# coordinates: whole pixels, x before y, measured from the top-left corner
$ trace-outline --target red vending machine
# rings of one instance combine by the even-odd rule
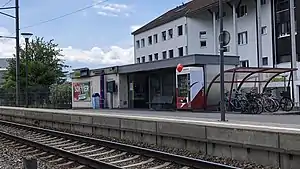
[[[205,91],[204,78],[204,68],[202,67],[184,67],[180,73],[177,69],[176,72],[176,101],[177,109],[188,110],[202,109],[204,108],[205,100],[205,96],[204,89]]]

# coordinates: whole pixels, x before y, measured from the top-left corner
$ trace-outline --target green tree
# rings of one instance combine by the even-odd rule
[[[35,37],[29,42],[27,51],[25,51],[25,44],[20,49],[20,83],[21,93],[24,93],[26,84],[25,73],[26,60],[28,64],[28,83],[29,93],[49,93],[49,87],[53,84],[63,84],[66,80],[65,72],[64,69],[68,67],[61,58],[62,58],[61,49],[58,48],[58,44],[54,43],[54,40],[47,41],[39,37]],[[16,79],[16,61],[14,56],[13,58],[8,60],[8,69],[4,76],[4,82],[1,88],[5,91],[15,91]],[[49,96],[42,97],[44,98]]]
[[[57,84],[51,85],[50,90],[50,94],[49,99],[52,106],[56,108],[72,108],[72,84],[67,82],[63,84]]]

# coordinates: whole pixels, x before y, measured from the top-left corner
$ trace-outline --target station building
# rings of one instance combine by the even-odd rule
[[[103,101],[103,107],[116,108],[151,108],[150,103],[155,96],[173,96],[174,106],[176,108],[176,94],[178,95],[178,85],[182,84],[178,80],[179,75],[176,71],[176,65],[180,63],[187,69],[191,70],[195,67],[201,67],[203,70],[203,85],[204,89],[219,72],[219,49],[218,45],[219,27],[218,10],[217,1],[205,0],[193,0],[168,11],[132,33],[134,37],[134,64],[90,70],[86,68],[75,70],[72,80],[73,83],[73,108],[84,108],[91,107],[91,95],[96,92],[99,92]],[[235,0],[233,1],[224,1],[224,29],[230,33],[231,41],[226,45],[225,60],[225,69],[237,67],[262,67],[277,68],[290,67],[291,56],[292,52],[291,47],[291,30],[289,6],[289,0],[260,0],[261,13],[257,14],[258,1],[250,0]],[[215,86],[207,99],[209,104],[214,104],[218,102],[219,94],[219,87]],[[299,87],[300,83],[297,70],[295,81],[295,99],[298,103],[299,97]],[[85,84],[89,94],[81,99],[79,97],[83,91],[78,88],[77,95],[75,91],[74,86],[81,86]],[[300,37],[296,36],[297,55],[300,48],[299,43]],[[283,86],[283,80],[269,85]],[[295,8],[295,19],[300,14]],[[300,23],[295,23],[296,30],[298,30]],[[295,6],[299,5],[299,0],[295,0]],[[189,93],[189,97],[195,97],[195,94]]]

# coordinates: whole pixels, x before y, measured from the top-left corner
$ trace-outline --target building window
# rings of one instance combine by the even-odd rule
[[[154,41],[154,43],[158,43],[158,35],[156,33],[153,37]]]
[[[158,59],[158,53],[155,53],[154,56],[154,60],[157,61]]]
[[[143,56],[142,59],[142,63],[146,62],[145,61],[145,56]]]
[[[248,43],[247,31],[239,33],[238,34],[238,43],[239,45],[243,45]]]
[[[137,58],[137,63],[140,63],[140,58]]]
[[[268,66],[268,57],[263,57],[262,60],[262,65],[266,66],[267,64]]]
[[[183,26],[181,25],[177,27],[178,32],[178,36],[184,35],[183,34]]]
[[[289,35],[290,33],[290,23],[288,22],[284,22],[286,23],[281,23],[278,28],[278,33],[279,37],[284,37]]]
[[[178,55],[179,57],[184,55],[183,47],[179,47],[181,48],[178,48]]]
[[[162,54],[163,59],[167,59],[167,52],[165,51],[163,51]]]
[[[168,32],[168,38],[171,39],[173,38],[173,29],[169,29]]]
[[[152,45],[152,36],[149,36],[148,39],[148,45]]]
[[[162,34],[162,40],[165,41],[166,39],[166,31],[163,31]]]
[[[206,39],[206,31],[200,31],[199,34],[199,38],[202,39]]]
[[[173,58],[174,56],[173,50],[169,50],[169,58]]]
[[[149,61],[153,61],[152,55],[149,55],[148,58]]]
[[[266,33],[267,35],[267,26],[263,26],[261,29],[261,34],[265,35]]]
[[[207,43],[206,45],[206,41],[200,41],[200,48],[202,48],[206,47]]]
[[[140,48],[140,41],[138,39],[136,42],[136,47],[139,48]]]
[[[141,47],[145,47],[145,39],[142,39],[141,42]]]
[[[267,0],[261,0],[261,5],[265,5],[267,2]]]
[[[240,18],[238,17],[242,17],[246,15],[247,15],[247,6],[245,5],[241,5],[237,10],[237,17]]]
[[[240,66],[243,67],[249,67],[249,60],[242,60],[244,61],[240,61]]]
[[[188,48],[189,47],[185,46],[185,54],[188,55]]]

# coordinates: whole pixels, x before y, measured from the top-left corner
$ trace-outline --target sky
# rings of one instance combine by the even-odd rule
[[[188,0],[101,0],[29,0],[20,0],[20,32],[30,32],[39,37],[43,37],[47,40],[54,39],[54,42],[57,43],[62,50],[63,58],[73,69],[82,67],[99,68],[107,66],[128,64],[133,63],[134,52],[133,51],[133,38],[131,32],[159,16],[168,10],[173,8]],[[11,18],[0,14],[0,35],[11,36],[15,36],[15,21]],[[0,58],[11,57],[15,52],[15,40],[11,39],[0,39]],[[45,23],[41,24],[38,23],[70,13],[91,5],[95,5],[93,7],[80,11],[68,16]],[[14,10],[1,10],[0,12],[5,12],[14,16]],[[0,0],[0,7],[10,1],[8,0]],[[15,5],[13,0],[5,6],[7,7]],[[24,45],[24,39],[21,39],[21,45]]]

